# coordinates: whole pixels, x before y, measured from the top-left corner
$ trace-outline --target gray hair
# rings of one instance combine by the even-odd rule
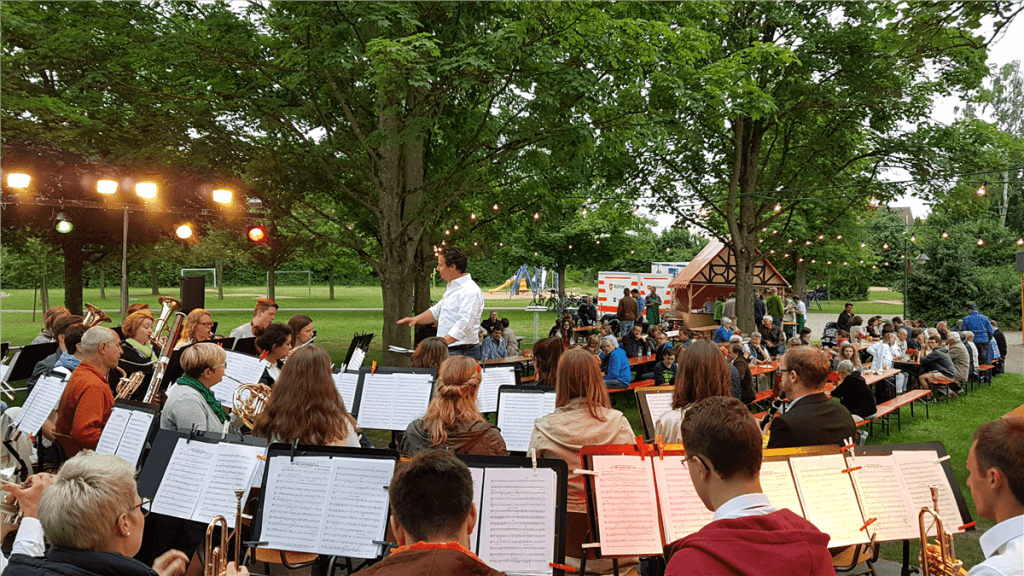
[[[137,494],[134,467],[121,457],[84,450],[63,464],[51,485],[46,488],[39,501],[38,517],[48,540],[55,546],[90,551],[103,551],[108,544],[112,528],[122,514],[129,513],[136,505]]]
[[[733,323],[730,317],[723,317],[721,320],[721,325],[723,326],[730,325]]]
[[[854,368],[853,363],[849,360],[842,360],[837,366],[836,372],[841,373],[850,374],[854,372]]]
[[[750,337],[751,339],[756,338],[762,338],[762,334],[759,332],[755,331],[751,333]]]
[[[787,348],[803,346],[804,344],[802,339],[798,337],[791,337],[787,342]]]
[[[975,336],[973,332],[969,331],[963,331],[965,332],[961,332],[961,339],[966,342],[967,341],[974,341]]]
[[[732,343],[742,343],[742,337],[734,334],[730,338],[729,342]]]
[[[956,343],[961,343],[961,338],[960,334],[955,331],[950,331],[947,335],[947,340]]]
[[[115,332],[108,328],[100,326],[95,326],[87,330],[83,336],[80,345],[81,353],[85,356],[93,356],[98,353],[100,343],[119,344],[120,340]]]
[[[928,333],[929,338],[933,335],[939,336],[941,335],[938,330],[937,328],[931,327],[926,329],[927,335]]]
[[[220,364],[226,362],[226,353],[223,348],[215,344],[207,342],[201,342],[188,347],[183,352],[180,360],[180,364],[184,372],[191,377],[198,379],[206,369],[214,369]]]
[[[762,324],[763,323],[773,324],[773,318],[769,316],[765,316],[762,320]]]

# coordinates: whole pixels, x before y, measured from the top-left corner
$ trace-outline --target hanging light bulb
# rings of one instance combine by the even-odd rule
[[[759,243],[763,243],[764,241],[764,240],[762,237],[760,240],[759,238]]]
[[[776,235],[778,231],[777,229],[773,229],[772,232],[773,235]]]
[[[1024,246],[1024,238],[1019,238],[1016,242],[1017,245],[1020,246]]]
[[[587,208],[584,207],[582,210],[582,216],[585,217],[587,216],[588,212]]]
[[[450,235],[451,231],[448,229],[445,230],[445,235]]]
[[[775,255],[775,252],[773,248],[769,253],[773,255],[774,253]]]
[[[872,269],[874,270],[878,268],[877,267],[876,265],[872,265]]]
[[[869,201],[869,206],[873,207],[877,207],[879,204],[879,200],[874,196],[872,196]]]
[[[763,232],[767,232],[767,227],[765,227],[763,228],[762,229]]]
[[[864,261],[862,258],[860,261],[861,265],[862,263],[863,265]]]
[[[833,262],[829,260],[828,262],[827,260],[827,265],[831,265],[832,263]]]
[[[471,213],[471,217],[470,215],[471,220],[476,220],[477,218],[476,214],[475,213]]]
[[[809,240],[808,239],[805,243],[805,245],[809,246],[811,245],[811,241]]]
[[[499,209],[499,207],[497,203],[495,205],[494,203],[493,209],[494,211],[498,211]]]
[[[943,230],[942,237],[944,239],[948,239],[949,235],[948,232],[944,231]]]
[[[888,250],[889,248],[889,246],[887,242],[883,244],[883,250]]]
[[[812,259],[811,262],[812,264],[816,263],[816,260]]]
[[[538,252],[535,252],[535,256],[538,256]]]
[[[503,242],[500,242],[499,245],[499,247],[503,247]]]
[[[978,247],[979,246],[983,246],[984,244],[984,240],[980,238],[979,238],[977,242]]]
[[[865,248],[866,246],[866,245],[863,241],[860,246],[861,248]]]
[[[635,254],[635,250],[631,250],[631,254]]]
[[[568,247],[569,250],[572,250],[573,246],[570,244]]]
[[[979,197],[985,196],[987,193],[987,181],[983,181],[982,185],[976,190],[976,195]]]
[[[454,225],[454,230],[457,231],[459,230],[459,226],[458,225]]]
[[[781,203],[777,203],[774,208],[774,211],[777,212],[781,212],[782,208]]]
[[[889,263],[884,261],[883,266],[888,267],[889,265]]]
[[[699,212],[699,216],[702,218],[706,218],[708,216],[708,212],[706,208],[702,207]]]
[[[846,266],[848,266],[848,261],[844,261],[843,265]]]
[[[788,244],[792,244],[793,243],[793,239],[791,237],[787,242]]]
[[[916,235],[912,235],[910,239],[911,242],[916,242]]]
[[[802,262],[805,260],[802,257],[798,259],[798,262]]]
[[[446,245],[446,241],[442,241],[442,246],[445,246]]]
[[[784,256],[784,258],[788,258],[789,254],[790,253],[785,253]]]
[[[905,259],[905,255],[901,254],[900,258],[903,259]]]
[[[818,238],[819,240],[823,240],[824,239],[824,235],[822,234],[820,234]]]
[[[600,244],[600,240],[597,240],[596,243],[598,245]]]
[[[538,212],[533,215],[534,220],[539,220],[539,212]]]
[[[842,235],[840,234],[836,236],[836,240],[842,240]]]
[[[670,252],[671,250],[671,248],[666,248],[666,252]]]

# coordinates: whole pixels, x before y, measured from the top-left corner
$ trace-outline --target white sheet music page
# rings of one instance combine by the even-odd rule
[[[539,575],[552,573],[549,563],[554,560],[556,489],[557,475],[553,469],[538,469],[535,474],[533,468],[488,468],[485,475],[479,552],[479,557],[488,565],[497,570],[512,575]]]
[[[331,482],[331,492],[327,501],[327,512],[321,530],[322,534],[318,553],[355,558],[370,559],[381,556],[381,546],[372,542],[384,540],[389,506],[388,487],[394,474],[395,461],[390,459],[343,457],[334,457],[333,462],[333,476]]]
[[[766,461],[762,462],[760,474],[760,483],[763,491],[773,506],[779,509],[786,508],[800,516],[804,515],[795,483],[788,461],[784,460],[777,461]]]
[[[939,514],[943,519],[944,529],[954,533],[964,532],[958,528],[964,524],[953,492],[941,464],[936,463],[938,456],[935,450],[900,450],[892,452],[894,458],[904,476],[912,507],[916,512],[912,517],[916,519],[922,507],[933,507],[929,485],[939,485]],[[935,530],[932,526],[927,534],[935,536]]]
[[[484,414],[497,411],[499,387],[503,385],[515,385],[515,379],[514,366],[491,366],[482,368],[481,375],[481,382],[478,392],[477,402],[479,410]]]
[[[237,501],[234,490],[240,488],[245,489],[247,494],[260,459],[266,452],[266,447],[226,443],[217,443],[213,460],[209,464],[202,486],[199,499],[191,519],[206,524],[215,516],[220,514],[227,519],[229,526],[234,526]],[[243,494],[243,505],[246,498]]]
[[[132,412],[119,445],[115,454],[123,458],[133,465],[137,466],[148,437],[155,414],[137,410]]]
[[[57,377],[50,376],[39,379],[33,388],[32,392],[23,407],[17,427],[22,432],[31,435],[37,434],[45,421],[57,407],[68,382]]]
[[[349,362],[344,369],[347,371],[353,371],[357,373],[362,366],[365,360],[366,354],[362,349],[357,347],[353,352]]]
[[[264,369],[258,358],[242,353],[229,350],[225,350],[227,357],[227,365],[224,376],[221,382],[211,388],[217,400],[224,406],[231,407],[233,403],[233,394],[240,384],[256,384],[263,375]]]
[[[260,539],[268,542],[267,548],[290,551],[316,553],[321,539],[321,533],[333,472],[332,461],[326,457],[296,456],[293,461],[287,457],[270,457],[267,484],[264,488],[264,510],[261,527]]]
[[[555,411],[555,392],[540,393],[532,392],[506,392],[501,394],[500,407],[497,416],[497,425],[500,429],[508,450],[524,452],[529,449],[529,444],[536,419],[551,413]]]
[[[692,480],[687,469],[683,465],[684,456],[676,455],[662,459],[656,456],[652,458],[665,534],[666,543],[670,543],[698,531],[712,521],[714,513],[703,504],[693,487]]]
[[[642,460],[637,456],[615,455],[597,455],[592,457],[594,471],[597,475],[594,482],[598,524],[602,555],[615,556],[658,554],[662,552],[662,540],[658,520],[658,507],[650,459]]]
[[[865,518],[877,518],[867,530],[874,532],[879,541],[914,539],[919,538],[919,529],[917,520],[919,509],[913,509],[903,475],[893,455],[863,455],[849,460],[849,465],[861,468],[852,472],[853,478]]]
[[[482,503],[483,485],[485,473],[485,468],[469,467],[473,481],[473,499],[477,512],[477,516],[473,531],[470,534],[470,549],[479,556],[479,536],[482,517],[483,516],[481,512],[483,508]]]
[[[100,454],[116,454],[120,442],[130,418],[132,411],[116,406],[112,408],[111,413],[103,429],[95,451]],[[133,466],[137,462],[132,462]]]
[[[9,369],[9,365],[5,364],[0,364],[0,381],[6,381],[6,376]]]
[[[849,475],[842,472],[846,467],[846,461],[840,453],[831,455],[798,457],[790,459],[790,465],[798,488],[806,519],[813,523],[817,528],[830,536],[829,547],[836,547],[869,542],[866,531],[859,530],[865,522]]]
[[[333,375],[334,383],[340,394],[347,410],[352,412],[359,378],[359,374],[342,371]]]
[[[363,386],[357,420],[360,427],[375,429],[404,431],[412,421],[423,416],[430,401],[432,377],[428,374],[397,373],[393,374],[372,374],[366,373],[363,377]]]
[[[672,391],[665,391],[667,392],[647,393],[643,395],[644,399],[653,422],[657,422],[658,418],[663,414],[672,409],[671,405],[673,396]]]
[[[191,519],[200,496],[202,487],[209,468],[209,463],[213,461],[217,452],[217,444],[194,441],[189,443],[186,438],[179,438],[153,501],[152,511],[157,513],[184,519]]]

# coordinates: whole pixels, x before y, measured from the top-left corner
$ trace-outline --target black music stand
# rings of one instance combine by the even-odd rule
[[[241,338],[236,340],[232,349],[239,352],[258,357],[260,355],[256,348],[255,342],[257,338],[253,337],[248,338]]]
[[[0,360],[6,357],[10,349],[10,342],[4,342],[0,344]]]
[[[153,415],[153,419],[147,432],[142,451],[137,462],[130,462],[133,466],[138,467],[146,460],[146,456],[148,452],[152,447],[152,443],[158,430],[160,429],[160,406],[156,404],[149,404],[135,400],[125,399],[115,399],[114,408],[119,408],[131,411],[145,412]]]
[[[512,394],[555,394],[555,387],[524,385],[514,385],[516,386],[506,385],[499,386],[497,406],[495,413],[495,422],[500,422],[503,395]],[[526,450],[517,450],[509,449],[509,454],[520,456],[525,455]],[[537,416],[540,417],[545,415],[543,413]]]
[[[652,442],[656,440],[656,421],[660,414],[654,414],[650,411],[646,396],[652,394],[667,394],[671,395],[674,391],[674,387],[644,387],[634,389],[636,399],[641,418],[645,438],[648,442]]]
[[[23,347],[15,353],[11,363],[7,375],[6,382],[13,382],[30,378],[35,365],[58,350],[58,342],[50,342],[32,345],[28,345]]]
[[[342,365],[345,366],[346,371],[351,371],[348,366],[351,361],[354,352],[357,348],[362,349],[364,353],[368,352],[369,346],[375,335],[371,333],[360,333],[354,335]]]

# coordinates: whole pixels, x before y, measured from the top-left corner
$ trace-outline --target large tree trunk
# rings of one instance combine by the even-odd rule
[[[106,299],[105,292],[105,276],[103,267],[102,262],[99,266],[99,285],[101,301]]]
[[[431,299],[431,273],[434,267],[435,262],[432,250],[421,242],[421,248],[416,252],[415,259],[415,282],[414,303],[413,310],[417,312],[424,310],[430,306]]]
[[[158,273],[158,264],[155,260],[150,262],[151,270],[150,268],[151,276],[151,287],[153,295],[159,295],[160,291]]]
[[[217,279],[218,300],[224,300],[223,285],[223,260],[218,259],[215,263],[215,267]]]
[[[565,269],[561,267],[558,267],[558,275],[557,288],[559,295],[564,295],[566,292],[566,276]],[[561,311],[558,312],[561,313]]]
[[[63,243],[63,248],[65,264],[65,307],[73,314],[82,315],[83,307],[83,285],[82,281],[83,261],[82,244],[79,240],[72,238],[66,238]]]
[[[795,275],[793,283],[793,287],[794,293],[802,298],[805,292],[807,281],[806,275],[807,273],[807,264],[806,260],[802,261],[795,254],[793,255],[795,270]]]
[[[267,274],[267,298],[274,300],[276,297],[276,280],[274,270],[270,270]]]
[[[756,249],[759,226],[755,196],[758,180],[759,152],[764,131],[763,124],[742,117],[734,118],[733,130],[734,162],[726,213],[736,264],[736,306],[737,324],[742,332],[748,334],[755,330],[753,302],[754,296],[754,272],[761,257]]]

